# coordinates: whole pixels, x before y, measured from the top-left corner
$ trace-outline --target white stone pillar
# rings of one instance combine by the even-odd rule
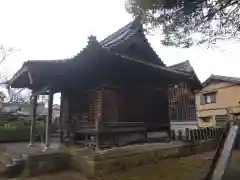
[[[52,114],[53,98],[53,92],[50,88],[49,93],[48,108],[48,115],[46,121],[46,134],[45,139],[46,137],[45,142],[45,150],[49,149],[50,145],[50,128],[51,130],[50,126],[52,122]]]
[[[37,97],[36,95],[32,97],[31,106],[32,104],[32,112],[31,116],[32,115],[31,119],[31,123],[30,136],[30,141],[29,146],[33,146],[35,135],[35,129],[36,119],[37,103]]]

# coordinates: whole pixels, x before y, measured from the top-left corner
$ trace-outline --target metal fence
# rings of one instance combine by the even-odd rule
[[[194,129],[190,129],[186,128],[185,131],[181,130],[177,131],[173,130],[171,130],[171,139],[174,140],[186,141],[195,142],[207,140],[213,139],[217,139],[221,137],[224,132],[225,128],[221,128],[223,127],[219,128],[208,128]]]

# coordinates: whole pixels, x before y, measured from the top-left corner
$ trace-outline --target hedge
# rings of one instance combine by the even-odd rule
[[[20,142],[29,141],[30,139],[30,127],[23,127],[9,128],[5,128],[1,127],[0,130],[0,142]],[[41,137],[40,137],[43,132],[43,127],[36,127],[35,133],[36,133],[35,141],[36,140],[40,140]]]

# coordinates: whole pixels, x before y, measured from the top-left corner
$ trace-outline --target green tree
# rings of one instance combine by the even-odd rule
[[[240,0],[126,0],[126,8],[128,12],[134,16],[140,16],[144,22],[146,30],[149,32],[154,29],[163,32],[164,38],[161,40],[163,45],[182,47],[189,47],[196,43],[197,44],[201,44],[206,42],[210,43],[214,43],[218,40],[233,39],[238,40],[240,29]]]

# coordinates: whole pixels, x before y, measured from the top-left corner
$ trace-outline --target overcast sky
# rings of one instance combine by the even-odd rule
[[[89,35],[96,35],[98,40],[101,40],[111,33],[112,33],[131,21],[132,17],[124,10],[124,0],[0,0],[0,45],[11,46],[21,50],[10,56],[0,67],[0,71],[7,76],[13,75],[21,66],[24,61],[29,60],[46,60],[66,58],[74,55],[80,51],[85,46]],[[193,66],[200,80],[203,81],[211,74],[215,74],[231,76],[240,76],[239,66],[240,64],[238,51],[240,43],[224,42],[219,43],[220,48],[208,49],[206,45],[184,49],[162,47],[159,38],[156,34],[155,36],[147,37],[152,46],[164,63],[168,65],[174,64],[182,61],[189,60]]]

